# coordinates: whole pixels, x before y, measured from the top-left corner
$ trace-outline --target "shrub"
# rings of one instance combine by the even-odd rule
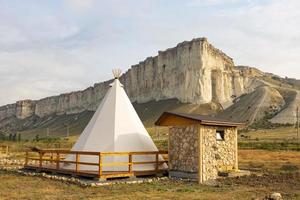
[[[299,168],[297,166],[288,164],[286,165],[282,165],[282,168],[281,166],[280,170],[290,172],[294,172],[299,170]]]

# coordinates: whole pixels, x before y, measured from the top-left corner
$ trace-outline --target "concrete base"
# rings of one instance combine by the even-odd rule
[[[191,172],[175,171],[169,171],[169,178],[180,178],[184,179],[197,180],[198,176],[198,173],[196,172]]]
[[[106,179],[108,178],[99,178],[95,177],[93,180],[97,182],[114,182],[118,181],[122,182],[127,181],[135,181],[139,179],[135,176],[129,176],[131,177],[126,177],[112,178]]]
[[[247,176],[251,175],[251,172],[246,170],[239,170],[235,171],[221,172],[220,171],[218,175],[224,177],[236,177]]]

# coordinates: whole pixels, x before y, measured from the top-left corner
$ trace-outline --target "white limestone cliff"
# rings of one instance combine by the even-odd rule
[[[128,71],[124,73],[120,79],[124,85],[126,91],[132,102],[142,103],[154,100],[158,101],[161,100],[175,98],[184,103],[201,104],[213,102],[219,103],[225,108],[232,104],[233,99],[241,95],[254,89],[253,78],[260,75],[251,68],[245,67],[235,67],[232,59],[219,50],[215,48],[208,42],[206,38],[198,38],[188,42],[182,42],[175,47],[163,51],[159,51],[157,56],[148,58],[138,64],[131,67]],[[45,98],[35,101],[31,100],[19,101],[17,103],[0,107],[0,121],[6,118],[15,117],[22,119],[35,115],[42,117],[53,114],[59,115],[64,114],[78,113],[87,110],[95,110],[106,92],[110,81],[99,83],[82,91],[78,91]]]

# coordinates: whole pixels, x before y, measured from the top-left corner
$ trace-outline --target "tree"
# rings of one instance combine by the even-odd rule
[[[12,137],[12,141],[16,141],[17,139],[17,134],[15,132]]]
[[[10,141],[12,141],[12,134],[10,132],[8,139]]]
[[[39,141],[39,135],[38,133],[35,137],[35,140],[38,141]]]
[[[18,136],[18,140],[20,143],[21,139],[21,134],[19,132]]]

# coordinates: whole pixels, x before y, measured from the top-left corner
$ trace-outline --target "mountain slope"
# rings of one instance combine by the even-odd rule
[[[180,43],[175,47],[163,51],[159,51],[157,56],[147,58],[138,64],[133,66],[121,76],[120,80],[124,85],[126,91],[146,126],[153,126],[153,123],[163,111],[171,110],[182,112],[217,115],[224,118],[245,122],[249,124],[262,120],[268,120],[272,123],[294,123],[296,108],[300,100],[299,92],[300,92],[299,80],[280,77],[269,73],[265,73],[253,67],[241,66],[235,66],[232,58],[210,44],[206,38],[200,38]],[[94,85],[82,91],[78,91],[45,98],[38,100],[22,100],[12,104],[0,107],[0,130],[7,132],[21,131],[31,136],[39,132],[45,133],[46,128],[50,128],[56,131],[58,135],[64,134],[66,123],[73,123],[72,119],[76,118],[75,122],[81,126],[74,125],[73,133],[80,133],[105,94],[112,80],[108,80]]]
[[[252,92],[248,94],[245,94],[240,97],[236,99],[234,104],[225,110],[221,112],[218,116],[223,118],[230,119],[234,121],[242,121],[250,124],[258,120],[263,118],[267,115],[272,115],[278,112],[285,104],[285,100],[281,95],[276,89],[269,86],[260,86]]]

